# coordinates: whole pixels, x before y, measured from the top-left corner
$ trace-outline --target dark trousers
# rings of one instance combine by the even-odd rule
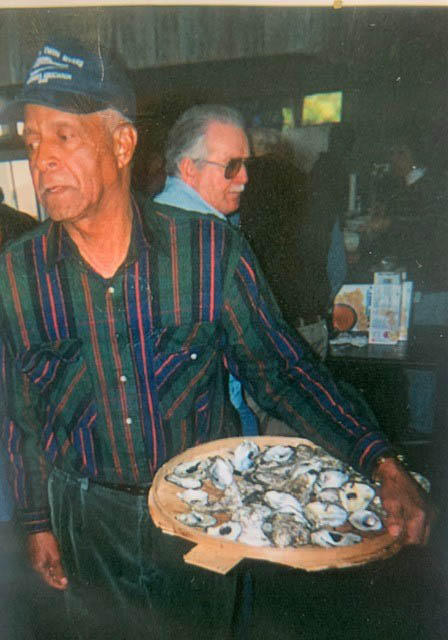
[[[149,515],[146,496],[136,496],[110,489],[55,469],[50,478],[49,491],[54,531],[59,541],[63,562],[69,582],[66,598],[69,615],[77,635],[81,640],[139,640],[204,639],[229,640],[235,636],[233,632],[237,587],[237,574],[222,576],[185,564],[182,555],[191,548],[191,544],[163,533],[155,527]]]

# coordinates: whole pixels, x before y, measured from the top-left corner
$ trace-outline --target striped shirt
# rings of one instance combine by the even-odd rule
[[[252,253],[241,234],[221,219],[150,202],[142,216],[135,207],[131,243],[126,261],[112,278],[103,279],[84,262],[62,225],[49,221],[8,246],[0,256],[1,398],[1,429],[10,460],[19,515],[29,531],[49,530],[47,487],[48,474],[53,466],[100,481],[148,486],[158,468],[168,459],[188,448],[214,439],[237,435],[235,424],[226,417],[229,404],[226,369],[241,380],[262,407],[297,430],[298,435],[311,439],[367,474],[377,458],[390,448],[384,436],[339,392],[324,366],[317,362],[301,339],[284,323]]]

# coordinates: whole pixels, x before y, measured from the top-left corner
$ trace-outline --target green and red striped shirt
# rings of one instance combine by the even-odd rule
[[[2,433],[9,456],[19,513],[29,532],[49,529],[47,489],[48,474],[53,466],[100,481],[122,484],[149,485],[157,469],[171,457],[199,443],[238,434],[234,422],[228,419],[228,370],[241,381],[264,409],[288,423],[300,436],[310,438],[368,475],[377,457],[384,454],[391,446],[363,412],[341,394],[325,367],[317,361],[297,334],[284,323],[254,256],[244,238],[224,220],[149,202],[143,216],[135,206],[131,244],[125,263],[112,278],[103,279],[84,262],[62,225],[49,221],[8,246],[0,258],[1,391]]]

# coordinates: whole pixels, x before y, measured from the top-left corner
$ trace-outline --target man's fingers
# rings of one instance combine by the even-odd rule
[[[61,590],[65,590],[68,585],[68,581],[65,575],[61,565],[59,563],[55,563],[39,570],[38,570],[40,574],[46,583],[53,588]]]

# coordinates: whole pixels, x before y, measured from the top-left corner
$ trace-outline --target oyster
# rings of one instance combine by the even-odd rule
[[[335,488],[326,488],[319,491],[318,494],[319,501],[323,502],[332,503],[339,503],[339,490]]]
[[[267,504],[274,509],[283,513],[302,514],[303,511],[301,503],[292,495],[288,493],[271,490],[266,492],[264,496],[264,499]]]
[[[186,489],[199,489],[202,485],[202,480],[194,476],[179,476],[175,474],[170,474],[165,477],[166,480],[179,486]]]
[[[337,469],[323,469],[319,474],[317,479],[317,483],[320,489],[331,488],[338,488],[340,487],[349,480],[349,476],[344,472]]]
[[[299,460],[303,461],[308,460],[314,457],[315,456],[315,452],[312,446],[301,444],[296,446],[295,452],[297,460]]]
[[[425,491],[429,493],[431,488],[431,484],[429,480],[421,474],[420,473],[411,471],[410,473],[414,478],[422,487]]]
[[[294,455],[294,450],[291,446],[278,445],[267,448],[261,456],[259,464],[259,467],[265,466],[272,466],[285,464],[293,459]]]
[[[313,524],[314,528],[329,527],[338,527],[346,522],[348,515],[345,510],[336,504],[317,501],[316,502],[312,502],[305,506],[304,511],[305,517]]]
[[[214,486],[219,489],[224,489],[230,485],[233,481],[233,467],[231,463],[227,460],[225,460],[218,456],[208,470],[210,478]]]
[[[241,533],[242,529],[241,524],[237,522],[229,520],[231,521],[226,522],[215,527],[211,527],[207,528],[207,534],[212,536],[221,538],[229,540],[237,540]]]
[[[173,474],[179,477],[196,477],[205,475],[205,470],[209,464],[207,460],[196,459],[196,460],[180,463],[173,470]]]
[[[344,508],[345,509],[350,512],[358,511],[367,507],[373,499],[375,495],[375,489],[368,484],[357,482],[347,482],[341,487],[340,498],[341,503]]]
[[[252,468],[255,464],[254,459],[259,453],[259,448],[257,444],[250,440],[246,440],[235,449],[233,457],[233,464],[236,471],[243,473],[247,471]]]
[[[359,530],[364,531],[373,531],[381,529],[383,525],[381,519],[375,512],[367,510],[359,510],[350,514],[348,519],[352,526]]]
[[[187,489],[186,491],[177,494],[180,499],[184,502],[190,505],[195,506],[205,506],[208,502],[208,492],[198,489]]]
[[[326,529],[319,529],[311,534],[311,543],[324,547],[347,546],[361,542],[362,538],[359,535],[351,533],[344,533],[337,531],[333,531]]]
[[[275,513],[271,520],[266,522],[263,526],[263,530],[270,536],[275,546],[280,547],[286,547],[290,546],[295,547],[309,543],[310,537],[310,532],[308,526],[302,521],[298,521],[294,515],[281,513]]]
[[[192,512],[183,513],[176,515],[176,519],[180,521],[183,524],[194,527],[206,528],[214,525],[218,521],[214,517],[208,514],[199,513],[194,511],[190,511]]]
[[[296,496],[302,504],[308,503],[312,494],[317,476],[317,471],[311,469],[294,477],[283,488]]]

